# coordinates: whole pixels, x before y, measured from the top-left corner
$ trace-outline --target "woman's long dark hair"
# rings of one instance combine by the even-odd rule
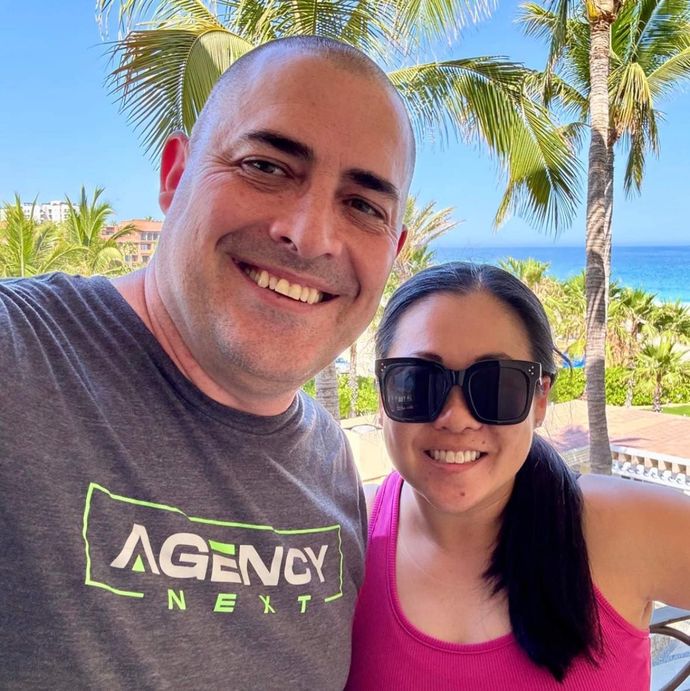
[[[535,664],[547,668],[557,681],[562,681],[575,658],[582,655],[594,664],[602,648],[595,594],[583,530],[583,499],[576,477],[553,447],[536,433],[526,460],[516,476],[512,493],[502,514],[497,541],[484,577],[492,585],[494,594],[504,590],[508,600],[511,627],[517,642]],[[532,356],[553,379],[556,371],[553,354],[563,355],[555,348],[546,313],[537,297],[517,278],[498,267],[453,261],[424,270],[399,287],[386,306],[376,337],[376,357],[386,357],[394,341],[400,317],[414,304],[438,293],[462,295],[486,291],[507,306],[523,322],[532,350]]]

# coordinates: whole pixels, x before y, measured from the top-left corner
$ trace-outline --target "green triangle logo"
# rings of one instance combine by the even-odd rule
[[[145,572],[145,569],[141,555],[138,555],[132,568],[132,571],[139,572]]]

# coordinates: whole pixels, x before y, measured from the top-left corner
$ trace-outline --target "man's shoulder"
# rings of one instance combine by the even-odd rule
[[[108,300],[108,291],[112,289],[108,281],[102,277],[88,277],[76,276],[60,273],[53,273],[27,278],[15,278],[0,280],[0,342],[9,346],[11,351],[17,346],[17,339],[23,340],[27,338],[33,343],[38,343],[55,337],[58,333],[71,331],[73,325],[81,324],[85,316],[91,313],[102,312],[95,305]]]
[[[297,393],[306,418],[310,418],[314,420],[316,429],[322,434],[326,434],[332,437],[337,436],[345,439],[344,433],[340,425],[321,403],[301,389]]]
[[[78,295],[93,290],[95,286],[99,284],[99,279],[72,275],[56,272],[32,277],[10,278],[0,280],[0,298],[6,305],[11,303],[19,307],[31,305],[37,306],[42,304],[47,305],[57,298],[63,298],[69,295]]]

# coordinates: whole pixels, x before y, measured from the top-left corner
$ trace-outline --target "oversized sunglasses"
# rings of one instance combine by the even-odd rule
[[[384,410],[390,419],[400,422],[420,423],[434,421],[441,413],[452,387],[456,385],[461,388],[467,407],[474,418],[479,422],[495,425],[512,425],[523,421],[528,415],[536,386],[542,375],[541,363],[527,361],[494,359],[480,361],[463,370],[451,370],[436,362],[414,357],[376,359],[375,369]]]

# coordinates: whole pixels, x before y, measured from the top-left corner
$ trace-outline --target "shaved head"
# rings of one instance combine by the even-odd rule
[[[290,57],[319,56],[346,72],[364,77],[379,85],[384,93],[388,94],[400,110],[409,143],[407,155],[410,179],[414,168],[416,154],[415,137],[404,101],[383,70],[371,59],[360,50],[348,44],[324,37],[306,35],[278,39],[261,45],[240,57],[222,74],[212,91],[194,126],[190,139],[192,155],[196,144],[204,140],[219,118],[223,117],[224,107],[240,93],[249,80],[266,65]],[[376,127],[376,123],[372,123],[372,127]]]

